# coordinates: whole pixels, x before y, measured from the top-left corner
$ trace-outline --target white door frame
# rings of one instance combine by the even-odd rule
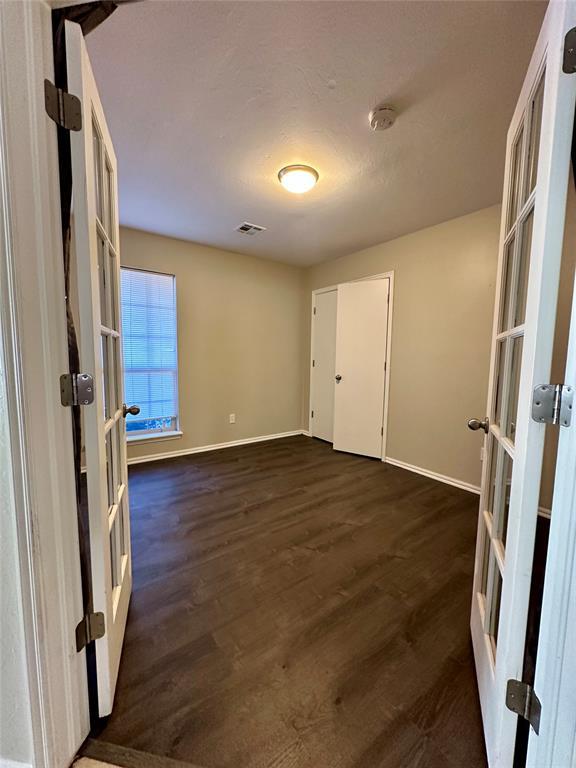
[[[572,764],[576,739],[576,658],[574,651],[576,644],[576,422],[573,414],[571,427],[567,428],[557,427],[560,432],[542,605],[541,627],[538,645],[534,689],[542,705],[539,734],[530,729],[526,768],[538,768],[542,766],[568,766]],[[576,284],[575,280],[571,315],[570,336],[564,382],[572,387],[576,386]]]
[[[383,419],[382,427],[383,431],[381,460],[386,462],[386,451],[388,427],[388,420],[391,359],[393,307],[394,293],[394,270],[342,282],[359,282],[387,278],[389,282],[388,320],[385,365],[386,363]],[[315,355],[314,348],[314,308],[316,295],[332,291],[337,291],[339,284],[335,284],[312,290],[311,294],[310,347],[310,359],[309,363],[310,375],[308,410],[308,434],[312,435],[311,413],[313,400],[314,376],[312,361]]]
[[[89,714],[85,652],[76,653],[75,628],[83,615],[73,455],[71,410],[60,405],[59,375],[69,370],[65,307],[56,127],[44,110],[44,78],[54,80],[51,6],[42,0],[23,3],[0,3],[0,159],[2,224],[0,294],[6,363],[12,375],[7,382],[17,510],[18,554],[21,580],[33,744],[32,768],[67,768],[89,729]]]

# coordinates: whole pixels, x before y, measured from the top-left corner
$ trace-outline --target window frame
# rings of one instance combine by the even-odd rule
[[[173,284],[174,310],[176,322],[174,336],[176,348],[176,362],[175,371],[176,377],[174,398],[176,415],[170,417],[166,416],[160,418],[172,418],[170,428],[162,429],[126,430],[126,437],[127,443],[146,442],[152,440],[160,440],[181,437],[183,433],[180,426],[179,381],[179,356],[178,331],[177,277],[174,273],[146,268],[129,266],[121,264],[120,287],[120,309],[121,315],[123,310],[122,299],[122,271],[129,271],[172,278]],[[126,377],[129,371],[124,361],[124,332],[122,338],[122,354],[124,386],[126,392]]]

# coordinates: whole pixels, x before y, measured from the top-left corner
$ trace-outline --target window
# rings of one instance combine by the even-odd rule
[[[176,299],[175,276],[127,268],[121,268],[121,296],[125,394],[126,403],[139,405],[140,413],[136,416],[128,415],[126,421],[128,437],[133,437],[178,431],[178,388]]]

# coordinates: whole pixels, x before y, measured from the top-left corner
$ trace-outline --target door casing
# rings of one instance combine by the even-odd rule
[[[83,615],[73,456],[71,410],[60,405],[59,375],[68,371],[68,348],[65,309],[56,125],[46,115],[44,104],[44,78],[54,80],[51,6],[42,0],[25,3],[0,3],[0,149],[2,173],[0,195],[3,224],[0,302],[3,319],[6,369],[12,374],[7,382],[16,495],[20,589],[23,607],[32,738],[30,768],[67,768],[90,729],[85,652],[75,652],[75,628]]]

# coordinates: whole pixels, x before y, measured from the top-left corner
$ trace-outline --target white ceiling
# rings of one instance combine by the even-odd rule
[[[336,1],[168,0],[125,4],[87,38],[89,49],[119,161],[120,211],[122,224],[184,239],[297,264],[309,264],[333,258],[498,202],[501,196],[506,131],[546,6],[541,2],[455,1]],[[313,191],[300,197],[286,192],[277,181],[277,170],[290,163],[307,163],[318,169],[321,179]],[[397,106],[400,116],[390,131],[375,133],[368,128],[368,111],[383,100]],[[267,232],[250,237],[234,231],[244,220],[267,227]]]

